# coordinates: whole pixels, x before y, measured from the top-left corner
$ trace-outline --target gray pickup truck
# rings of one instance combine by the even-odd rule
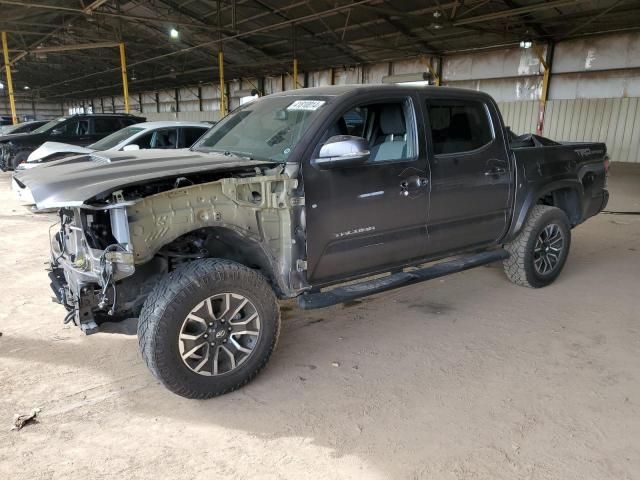
[[[174,393],[193,398],[207,398],[239,388],[262,370],[275,347],[280,330],[279,299],[296,298],[303,309],[324,307],[501,260],[507,277],[517,284],[536,288],[548,285],[558,277],[570,251],[571,229],[602,210],[607,202],[606,177],[608,162],[604,143],[559,143],[534,135],[514,137],[504,125],[495,101],[485,93],[447,88],[386,86],[342,86],[290,91],[268,96],[234,110],[187,152],[138,153],[124,152],[88,155],[60,165],[55,162],[17,175],[16,180],[30,189],[39,209],[59,208],[60,223],[51,241],[51,277],[53,292],[68,311],[67,319],[92,334],[105,319],[139,315],[138,332],[141,355],[155,376]]]

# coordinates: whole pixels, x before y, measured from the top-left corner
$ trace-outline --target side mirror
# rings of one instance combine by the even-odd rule
[[[122,149],[122,151],[133,151],[140,150],[140,149],[139,145],[135,144],[131,144],[124,146]]]
[[[311,163],[320,170],[326,170],[338,168],[347,168],[357,166],[363,164],[369,159],[370,153],[367,140],[361,137],[346,135],[338,135],[329,138],[325,144],[321,147],[318,158],[312,160]]]

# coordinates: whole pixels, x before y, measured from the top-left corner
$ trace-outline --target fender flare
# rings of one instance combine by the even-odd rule
[[[583,198],[584,191],[582,183],[577,179],[563,179],[541,185],[534,188],[530,189],[523,201],[520,203],[520,207],[516,206],[516,210],[513,217],[512,226],[505,239],[508,241],[517,235],[524,225],[532,209],[537,203],[539,199],[555,191],[565,189],[570,189],[574,191],[578,194],[578,198],[580,209],[580,215],[582,218]]]

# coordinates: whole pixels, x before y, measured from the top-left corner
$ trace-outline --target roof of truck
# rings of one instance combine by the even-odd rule
[[[396,93],[400,91],[427,92],[435,97],[442,95],[450,96],[452,94],[468,97],[475,96],[485,98],[491,98],[488,94],[474,90],[450,87],[443,87],[427,85],[423,86],[395,84],[355,84],[349,85],[324,86],[291,90],[272,94],[279,96],[337,96],[374,91],[392,93]]]

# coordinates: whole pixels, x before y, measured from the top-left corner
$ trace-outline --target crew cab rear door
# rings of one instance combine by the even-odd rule
[[[415,114],[417,97],[402,92],[393,95],[361,97],[341,106],[325,125],[323,134],[315,144],[312,156],[303,160],[303,171],[307,225],[307,279],[313,283],[322,283],[405,264],[424,255],[427,239],[426,223],[429,197],[427,160],[424,145],[424,127]],[[328,170],[320,170],[311,162],[327,139],[336,135],[351,135],[365,138],[369,143],[370,157],[365,163],[356,167],[339,167]]]
[[[470,97],[457,93],[448,98],[444,95],[424,96],[425,120],[428,132],[427,141],[430,153],[431,187],[428,255],[433,256],[497,242],[505,233],[509,216],[513,180],[512,167],[505,141],[500,117],[495,104],[475,95]]]

